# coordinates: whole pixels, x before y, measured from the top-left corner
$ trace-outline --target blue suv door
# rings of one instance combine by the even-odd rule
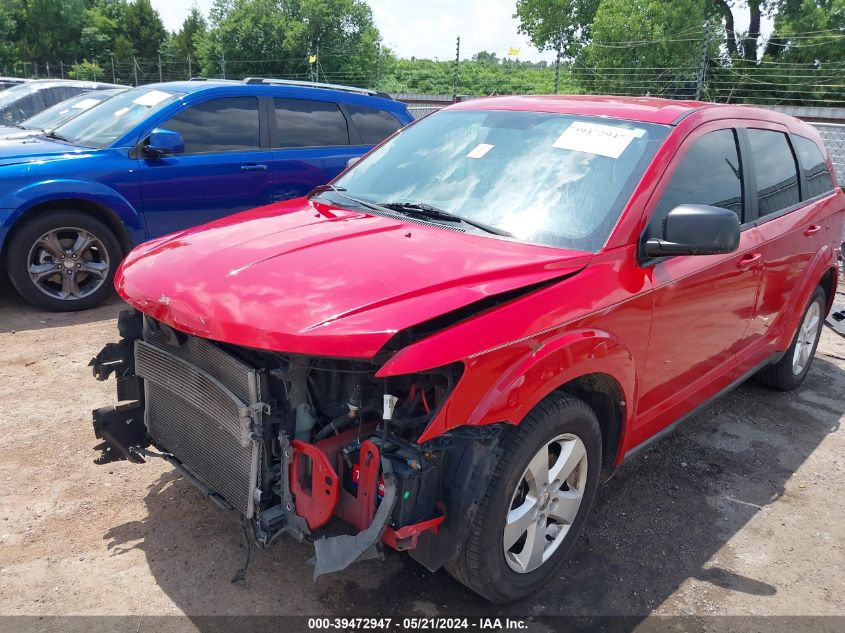
[[[350,144],[350,131],[347,120],[338,104],[332,101],[283,97],[274,97],[272,101],[270,120],[271,140],[273,151],[273,200],[282,200],[305,195],[315,187],[329,181],[344,169],[349,158],[362,155],[365,148]]]
[[[162,123],[158,127],[182,133],[186,148],[183,154],[153,158],[140,156],[141,188],[145,221],[149,235],[153,237],[200,224],[234,213],[267,204],[271,201],[271,179],[269,166],[272,158],[265,126],[260,115],[259,98],[252,96],[235,96],[211,99],[189,107]]]

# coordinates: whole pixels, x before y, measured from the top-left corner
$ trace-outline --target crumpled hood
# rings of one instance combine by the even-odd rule
[[[135,249],[122,264],[114,283],[125,301],[166,324],[189,333],[237,345],[293,353],[346,357],[371,358],[396,332],[493,295],[571,274],[586,266],[591,254],[528,245],[327,206],[303,198],[257,209],[147,243]]]
[[[0,140],[0,166],[27,163],[37,162],[70,156],[77,156],[86,154],[96,151],[89,148],[84,148],[52,141],[48,139],[39,137],[30,137],[21,139],[6,139]]]

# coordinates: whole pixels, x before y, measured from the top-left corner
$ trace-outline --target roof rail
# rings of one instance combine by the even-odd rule
[[[242,83],[249,84],[261,84],[284,85],[335,90],[380,97],[392,99],[388,94],[370,89],[343,85],[326,83],[273,78],[251,77],[244,78]]]

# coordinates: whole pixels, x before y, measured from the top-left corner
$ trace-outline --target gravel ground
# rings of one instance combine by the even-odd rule
[[[826,330],[810,374],[800,390],[783,395],[749,383],[714,404],[601,487],[588,527],[554,582],[536,596],[502,609],[483,602],[443,572],[429,573],[405,557],[391,552],[383,562],[369,561],[313,583],[307,564],[312,548],[286,538],[269,551],[255,552],[245,582],[230,583],[244,556],[238,520],[201,498],[196,490],[163,463],[94,465],[90,410],[114,402],[114,384],[95,382],[86,363],[105,343],[116,339],[117,300],[83,314],[42,313],[22,303],[5,281],[0,283],[0,614],[184,615],[188,616],[257,614],[362,615],[401,611],[403,615],[632,615],[845,615],[845,432],[841,427],[845,405],[845,340]]]

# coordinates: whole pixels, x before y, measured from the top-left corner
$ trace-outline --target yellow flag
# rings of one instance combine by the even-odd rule
[[[317,56],[315,55],[310,55],[308,59],[309,63],[313,64],[314,63],[317,61]]]
[[[508,56],[513,57],[518,57],[520,53],[520,48],[512,47],[510,47],[508,51]]]

